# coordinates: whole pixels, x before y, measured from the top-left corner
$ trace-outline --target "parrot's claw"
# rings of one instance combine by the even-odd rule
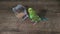
[[[38,23],[36,22],[32,25],[36,25]]]

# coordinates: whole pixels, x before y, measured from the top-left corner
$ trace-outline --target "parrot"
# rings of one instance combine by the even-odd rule
[[[28,8],[29,18],[34,22],[40,22],[41,20],[41,18],[37,15],[36,11],[32,8]]]

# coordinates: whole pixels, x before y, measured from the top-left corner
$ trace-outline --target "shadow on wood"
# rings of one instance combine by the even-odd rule
[[[47,12],[47,10],[44,9],[40,10],[41,11],[37,14],[41,17],[45,17],[45,16]]]

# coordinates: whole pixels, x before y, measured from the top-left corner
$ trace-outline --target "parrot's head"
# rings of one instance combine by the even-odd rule
[[[34,10],[31,8],[29,8],[28,11],[30,13]]]

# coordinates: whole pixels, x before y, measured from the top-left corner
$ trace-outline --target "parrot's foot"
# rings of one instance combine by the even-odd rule
[[[37,23],[37,22],[33,24],[34,25],[38,24]]]
[[[38,22],[33,20],[30,22],[33,22],[33,25],[36,25],[37,23]]]

